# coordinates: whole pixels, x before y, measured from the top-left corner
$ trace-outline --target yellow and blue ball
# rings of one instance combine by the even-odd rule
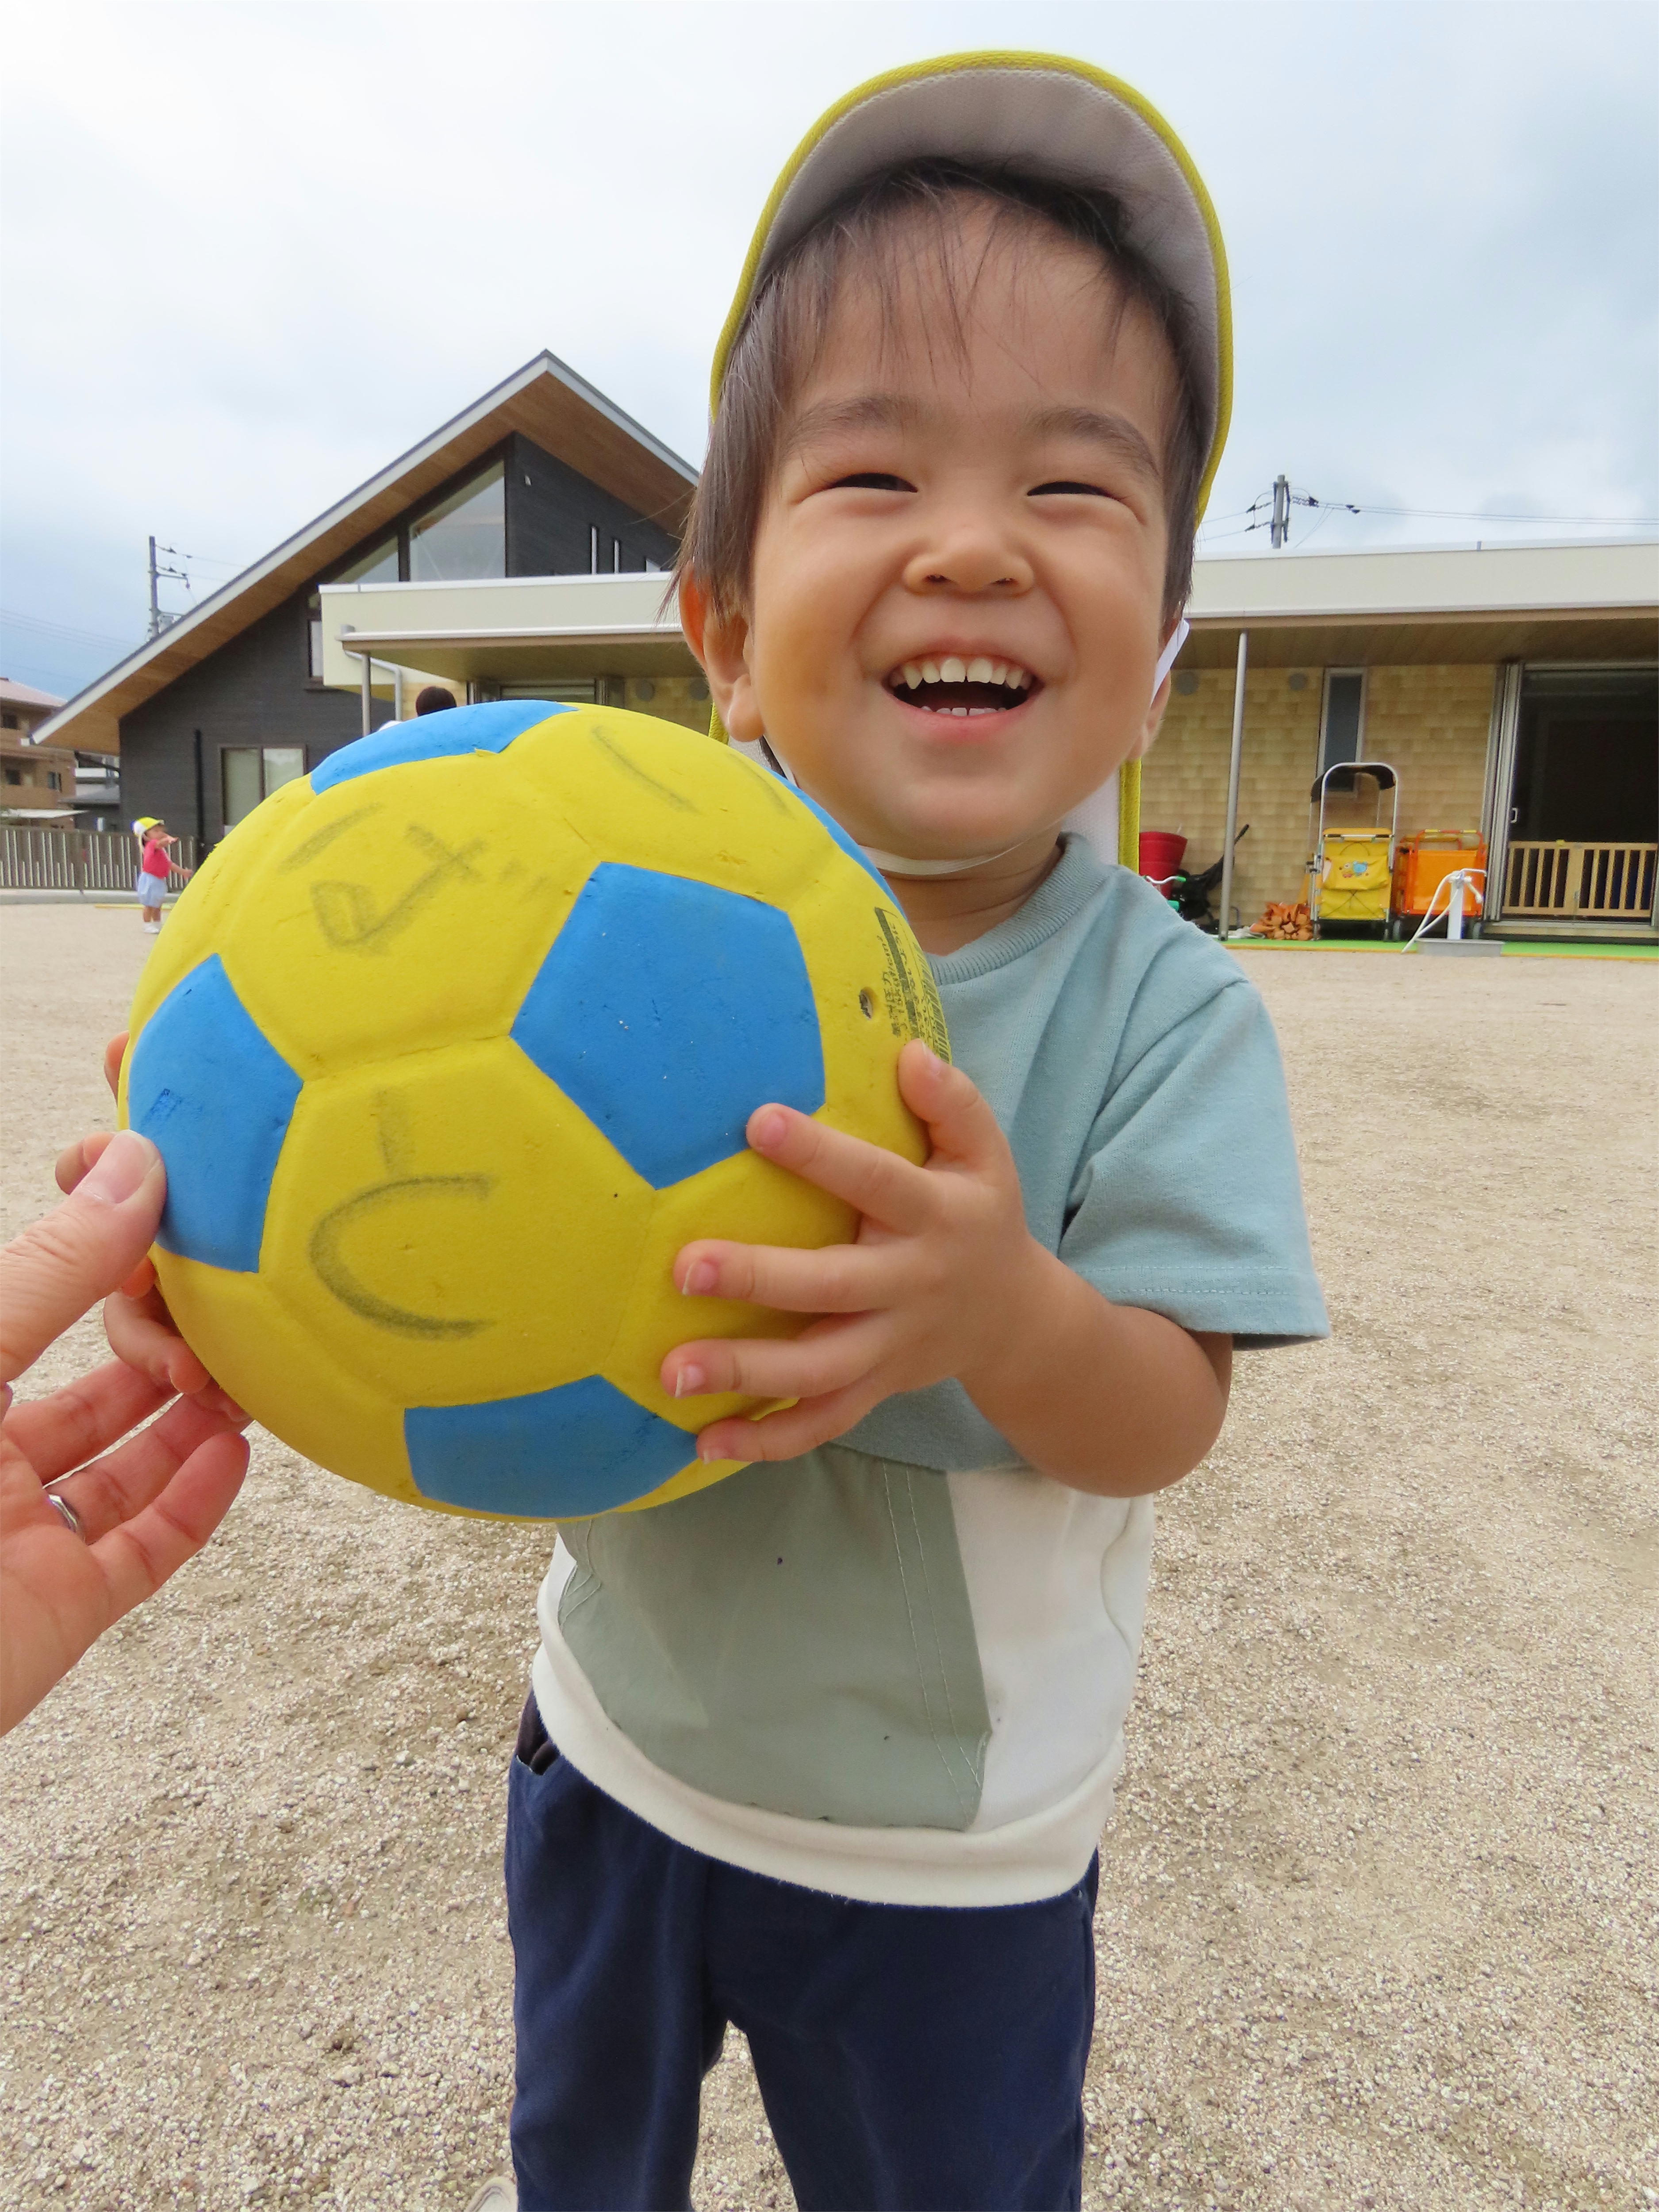
[[[696,1237],[817,1247],[854,1233],[849,1209],[749,1151],[744,1125],[756,1105],[775,1099],[918,1160],[925,1137],[896,1093],[896,1060],[911,1036],[949,1049],[929,970],[885,884],[830,817],[726,748],[653,719],[611,709],[514,701],[465,708],[377,732],[274,793],[222,843],[182,898],[142,978],[120,1091],[124,1116],[160,1146],[169,1182],[155,1264],[176,1323],[221,1382],[271,1431],[320,1465],[409,1503],[506,1517],[563,1518],[663,1502],[716,1480],[744,1462],[697,1463],[690,1432],[710,1420],[760,1409],[737,1395],[676,1402],[660,1389],[659,1364],[675,1345],[702,1335],[794,1334],[800,1319],[674,1291],[673,1255]]]

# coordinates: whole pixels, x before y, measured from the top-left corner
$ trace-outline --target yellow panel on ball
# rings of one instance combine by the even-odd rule
[[[393,1059],[307,1084],[295,1112],[270,1192],[259,1271],[283,1304],[345,1364],[398,1406],[457,1404],[546,1389],[597,1370],[606,1358],[638,1267],[653,1194],[586,1118],[507,1038]]]
[[[327,788],[252,852],[246,895],[260,926],[240,934],[230,970],[239,995],[277,1050],[307,1078],[394,1052],[499,1035],[507,1026],[592,865],[592,854],[537,795],[507,756],[482,753],[404,763]]]
[[[328,1349],[272,1296],[269,1285],[258,1275],[224,1271],[158,1249],[154,1256],[167,1307],[182,1334],[227,1390],[286,1444],[340,1475],[409,1503],[422,1503],[410,1478],[400,1407],[361,1377],[347,1372]]]

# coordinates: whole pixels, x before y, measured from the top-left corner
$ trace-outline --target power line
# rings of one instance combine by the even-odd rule
[[[1246,526],[1246,532],[1268,528],[1275,549],[1288,544],[1291,507],[1322,510],[1321,522],[1335,512],[1400,519],[1449,520],[1478,523],[1503,522],[1624,529],[1659,526],[1659,517],[1590,515],[1496,511],[1419,509],[1322,497],[1292,487],[1287,477],[1280,475],[1270,493],[1261,495],[1245,512],[1255,518]]]
[[[48,635],[78,642],[112,646],[129,651],[136,641],[131,636],[118,637],[111,634],[99,633],[54,623],[0,606],[0,621],[9,625],[34,630]]]

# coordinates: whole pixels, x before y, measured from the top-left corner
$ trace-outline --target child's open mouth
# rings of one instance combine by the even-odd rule
[[[980,655],[970,659],[948,656],[907,661],[890,672],[885,681],[896,697],[927,712],[969,718],[1006,712],[1024,703],[1040,688],[1040,681],[1018,664]]]

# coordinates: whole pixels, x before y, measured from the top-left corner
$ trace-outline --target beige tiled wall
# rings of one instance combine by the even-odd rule
[[[1493,678],[1489,666],[1373,667],[1367,685],[1364,751],[1396,767],[1401,781],[1401,830],[1479,826]],[[1257,668],[1248,675],[1238,820],[1251,826],[1238,851],[1233,900],[1242,921],[1253,921],[1267,901],[1300,897],[1309,840],[1309,792],[1316,773],[1323,670]],[[1200,869],[1219,856],[1224,835],[1233,694],[1231,670],[1184,672],[1196,685],[1190,694],[1174,690],[1160,738],[1144,766],[1142,827],[1182,831],[1189,840],[1185,864]],[[1332,818],[1370,819],[1368,812]]]
[[[629,711],[648,714],[707,733],[709,723],[710,708],[707,682],[701,678],[686,676],[660,677],[627,680],[625,703]]]

